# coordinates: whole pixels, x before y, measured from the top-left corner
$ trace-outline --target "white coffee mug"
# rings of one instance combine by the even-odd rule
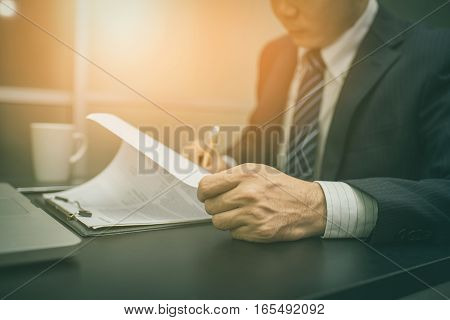
[[[85,136],[81,133],[75,131],[74,125],[61,123],[31,123],[31,130],[32,153],[34,172],[36,180],[40,182],[51,183],[66,182],[70,179],[71,173],[71,166],[82,158],[86,152],[87,148],[87,141]],[[76,147],[77,150],[74,154],[73,152]]]

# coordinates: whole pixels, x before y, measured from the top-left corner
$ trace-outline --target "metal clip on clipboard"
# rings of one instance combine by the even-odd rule
[[[55,196],[55,200],[59,200],[68,203],[75,204],[78,208],[78,212],[74,214],[72,213],[67,215],[68,220],[72,220],[76,219],[77,216],[84,217],[92,217],[92,213],[88,210],[84,209],[79,202],[79,201],[74,200],[70,200],[66,198],[59,196]]]

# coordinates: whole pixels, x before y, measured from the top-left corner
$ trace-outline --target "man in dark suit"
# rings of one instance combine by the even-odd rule
[[[359,237],[372,242],[419,241],[434,241],[440,243],[450,239],[450,33],[442,30],[430,30],[403,22],[391,16],[374,0],[272,0],[273,10],[290,34],[268,44],[262,52],[258,88],[258,104],[250,120],[251,125],[230,154],[241,165],[205,177],[200,183],[198,195],[217,228],[230,231],[234,238],[262,242],[295,240],[313,236],[328,238]],[[217,169],[225,166],[221,158],[213,155],[211,159]],[[282,138],[280,143],[273,137]]]

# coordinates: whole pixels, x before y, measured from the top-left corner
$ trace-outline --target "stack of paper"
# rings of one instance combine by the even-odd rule
[[[71,214],[82,223],[91,229],[120,226],[183,224],[208,220],[211,218],[205,211],[202,203],[198,201],[196,196],[198,184],[202,177],[208,174],[205,170],[180,155],[117,117],[109,114],[91,114],[87,118],[100,124],[122,139],[123,143],[117,154],[108,167],[92,180],[64,192],[45,194],[44,198],[59,209],[67,214]],[[81,208],[89,212],[90,217],[84,217],[79,214]]]

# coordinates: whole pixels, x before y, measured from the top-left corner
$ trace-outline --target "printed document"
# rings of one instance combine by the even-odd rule
[[[203,204],[199,202],[196,195],[199,182],[208,172],[159,142],[135,128],[116,116],[108,114],[91,114],[87,118],[96,122],[112,132],[123,141],[121,147],[112,161],[100,174],[86,183],[63,192],[44,194],[45,199],[67,214],[73,214],[77,219],[91,229],[119,226],[182,224],[209,220],[210,216],[205,212]],[[86,217],[78,215],[80,209],[88,211],[92,216]]]

